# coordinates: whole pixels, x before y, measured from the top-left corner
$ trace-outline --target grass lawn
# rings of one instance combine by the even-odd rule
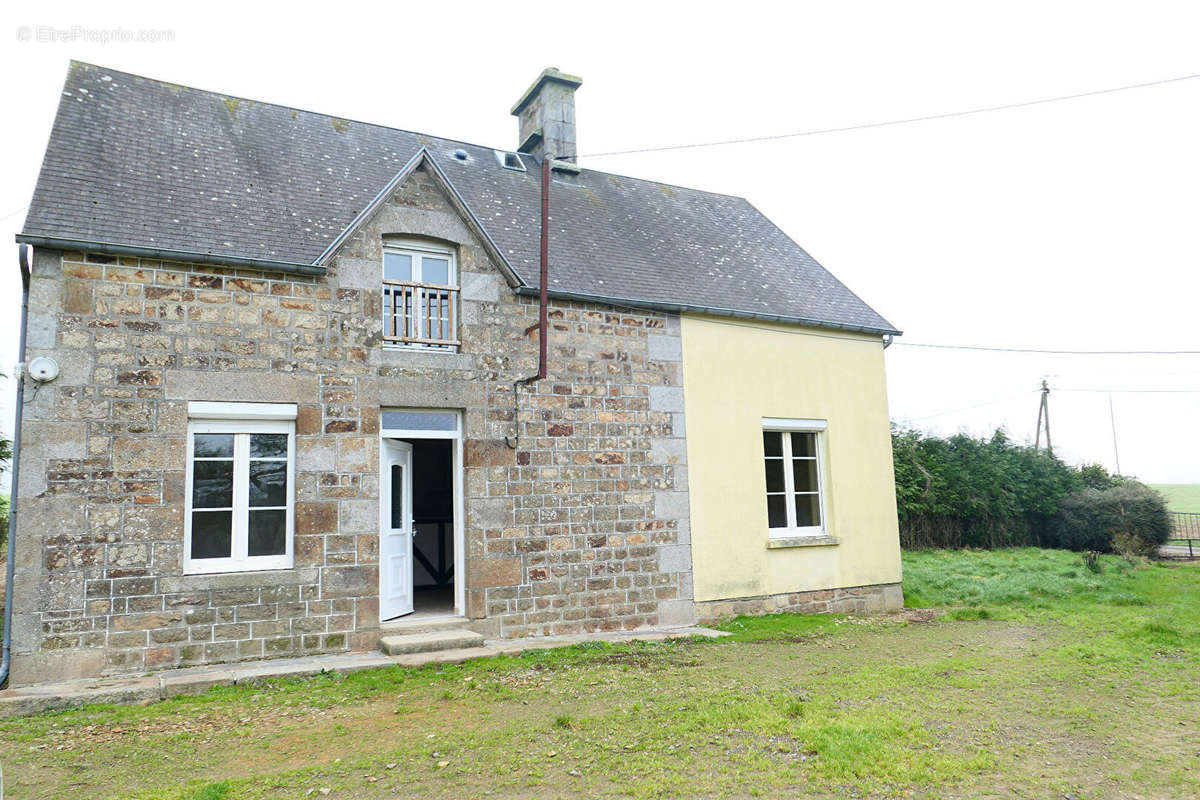
[[[440,668],[375,670],[346,677],[324,676],[257,687],[230,687],[142,707],[97,707],[0,722],[0,753],[8,798],[225,798],[728,797],[1179,798],[1200,796],[1200,566],[1132,565],[1116,557],[1103,557],[1103,573],[1090,573],[1076,554],[1028,549],[991,552],[931,552],[905,555],[907,614],[885,618],[779,616],[732,621],[729,640],[578,647]]]
[[[1160,492],[1167,498],[1169,510],[1176,512],[1183,512],[1200,513],[1200,484],[1155,484],[1151,486]]]

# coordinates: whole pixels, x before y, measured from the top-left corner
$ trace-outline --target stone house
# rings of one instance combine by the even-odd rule
[[[82,63],[72,63],[20,243],[31,264],[12,612],[14,684],[198,664],[380,647],[381,638],[407,630],[449,627],[455,636],[502,638],[685,625],[745,612],[898,608],[900,570],[882,350],[896,330],[744,200],[551,162],[545,378],[527,382],[539,369],[541,165],[545,156],[575,154],[575,77],[544,71],[511,111],[519,118],[519,147],[505,151],[191,89]]]

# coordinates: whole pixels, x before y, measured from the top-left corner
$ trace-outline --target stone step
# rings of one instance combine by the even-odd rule
[[[464,618],[459,616],[441,616],[439,617],[406,617],[382,623],[380,627],[380,636],[386,636],[402,635],[462,629],[466,622]]]
[[[399,655],[392,658],[393,662],[402,666],[409,666],[416,667],[432,663],[442,664],[449,663],[461,663],[475,659],[493,657],[501,654],[496,650],[489,647],[473,647],[469,648]]]
[[[485,638],[480,634],[460,628],[458,629],[382,636],[380,640],[380,649],[385,653],[392,656],[405,654],[433,652],[447,650],[457,650],[481,647]]]

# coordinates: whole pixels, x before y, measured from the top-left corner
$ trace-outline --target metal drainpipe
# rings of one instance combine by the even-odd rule
[[[528,385],[545,378],[547,373],[548,285],[548,245],[549,199],[551,164],[554,156],[547,153],[542,162],[541,189],[540,250],[540,306],[539,321],[536,326],[531,326],[525,330],[527,334],[536,328],[539,332],[539,366],[537,374],[526,378],[523,382]]]
[[[514,426],[517,431],[515,438],[511,440],[506,436],[505,443],[511,449],[517,449],[520,441],[518,387],[522,384],[529,386],[547,376],[548,346],[548,252],[549,228],[549,197],[551,166],[554,156],[546,153],[542,161],[541,180],[540,253],[540,297],[539,321],[525,330],[526,335],[535,330],[539,330],[539,364],[537,373],[526,378],[515,381],[513,385],[514,403]]]
[[[0,663],[0,689],[8,682],[11,664],[12,626],[15,558],[15,539],[17,534],[20,457],[23,409],[26,338],[27,322],[32,261],[32,247],[27,244],[18,245],[19,265],[22,283],[22,302],[20,323],[17,377],[15,424],[12,447],[12,478],[10,501],[3,631],[2,656]]]

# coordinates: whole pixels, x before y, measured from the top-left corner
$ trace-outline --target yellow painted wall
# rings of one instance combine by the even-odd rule
[[[898,582],[901,571],[883,351],[881,337],[686,314],[682,319],[684,398],[691,517],[695,600],[701,601]],[[831,546],[769,549],[761,430],[763,417],[826,420],[828,425],[823,441],[827,533],[842,542]]]

